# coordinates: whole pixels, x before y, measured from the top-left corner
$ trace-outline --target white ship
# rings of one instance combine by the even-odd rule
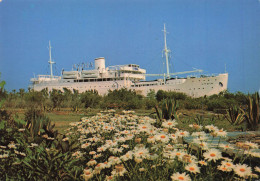
[[[132,90],[145,96],[152,90],[156,92],[159,90],[181,92],[193,97],[209,96],[215,94],[217,94],[227,89],[228,79],[228,73],[208,76],[202,75],[196,77],[192,76],[189,76],[185,78],[180,78],[176,75],[200,72],[201,74],[202,70],[197,69],[190,71],[171,73],[169,71],[169,66],[168,57],[169,49],[167,48],[166,37],[166,29],[164,24],[164,52],[166,59],[166,65],[167,73],[163,74],[146,74],[146,70],[141,68],[137,64],[118,65],[105,67],[105,57],[96,58],[94,68],[93,70],[86,70],[82,67],[78,67],[78,69],[70,71],[63,71],[61,76],[53,76],[52,66],[55,62],[52,61],[51,54],[51,46],[49,41],[49,55],[50,59],[48,63],[50,64],[50,75],[38,75],[37,78],[33,78],[30,80],[32,83],[31,88],[37,91],[47,88],[49,92],[53,89],[61,90],[62,92],[65,87],[73,92],[73,89],[77,90],[81,93],[90,90],[96,90],[101,95],[107,94],[109,90],[114,90],[124,88]],[[164,78],[151,81],[145,81],[147,76],[161,76]]]

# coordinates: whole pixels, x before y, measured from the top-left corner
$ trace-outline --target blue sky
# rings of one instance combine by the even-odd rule
[[[163,26],[165,22],[168,33],[167,38],[168,46],[171,50],[170,71],[186,71],[195,68],[203,69],[205,74],[224,73],[226,63],[226,69],[229,74],[228,90],[232,92],[241,91],[245,93],[259,91],[260,85],[260,0],[163,0],[159,1],[147,0],[83,0],[0,0],[0,65],[1,79],[6,81],[6,89],[9,91],[22,88],[27,89],[31,77],[38,74],[49,74],[48,55],[48,41],[51,40],[52,48],[52,56],[55,62],[54,73],[59,76],[62,69],[71,70],[73,64],[84,62],[93,62],[96,57],[106,57],[106,66],[131,63],[138,64],[149,73],[161,73],[166,70],[163,65],[162,50],[164,45],[163,40]]]

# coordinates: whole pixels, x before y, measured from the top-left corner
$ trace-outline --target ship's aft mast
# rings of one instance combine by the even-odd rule
[[[166,77],[169,78],[170,78],[169,66],[168,53],[171,51],[167,48],[166,35],[167,31],[166,30],[165,23],[164,26],[164,31],[163,29],[164,35],[164,42],[165,46],[163,51],[165,52],[166,62],[167,73]]]
[[[51,44],[49,40],[49,62],[48,62],[50,65],[50,75],[51,73],[50,77],[52,80],[53,76],[52,64],[56,63],[52,61],[51,54],[51,47],[52,49]]]

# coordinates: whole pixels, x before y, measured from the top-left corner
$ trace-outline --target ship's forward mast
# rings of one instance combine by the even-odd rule
[[[56,63],[52,61],[51,52],[51,47],[52,49],[51,44],[51,43],[49,40],[49,62],[48,62],[50,65],[50,78],[53,79],[53,73],[52,64]]]
[[[166,28],[164,23],[164,31],[163,29],[164,35],[164,50],[163,50],[165,54],[166,61],[166,65],[167,73],[166,78],[169,79],[170,78],[169,65],[169,59],[168,54],[170,51],[167,47],[166,35],[167,33]]]

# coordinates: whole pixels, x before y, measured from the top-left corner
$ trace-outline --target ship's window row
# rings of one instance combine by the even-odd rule
[[[159,85],[156,83],[152,84],[143,84],[131,85],[131,87],[139,87],[146,86],[150,86]]]
[[[73,81],[76,82],[94,82],[109,81],[124,80],[124,78],[102,78],[104,79],[100,78],[102,79],[78,79]]]

